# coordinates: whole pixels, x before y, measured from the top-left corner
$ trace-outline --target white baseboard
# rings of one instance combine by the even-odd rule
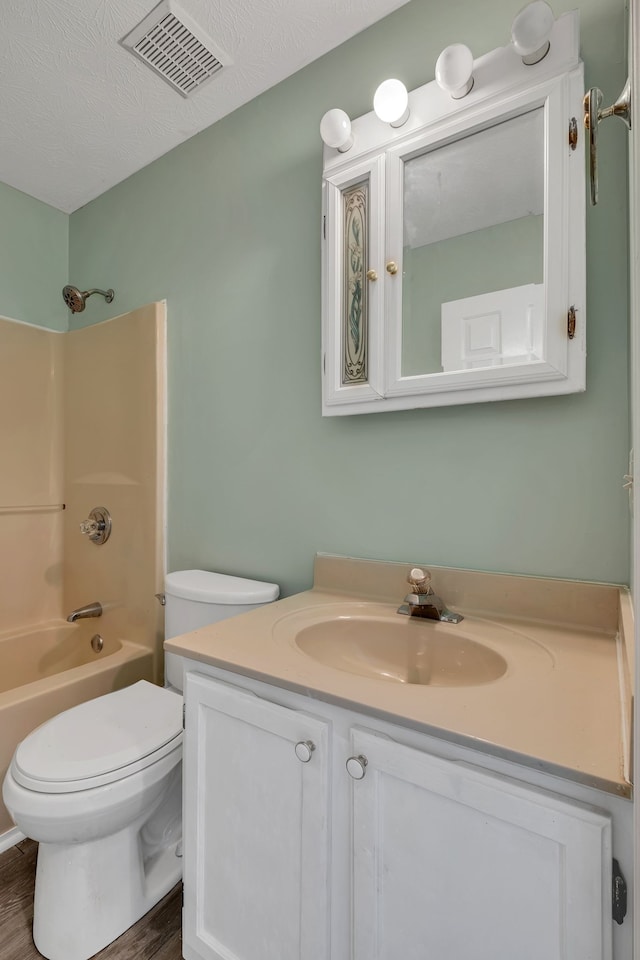
[[[16,827],[14,827],[0,835],[0,854],[14,846],[25,839],[25,835]]]

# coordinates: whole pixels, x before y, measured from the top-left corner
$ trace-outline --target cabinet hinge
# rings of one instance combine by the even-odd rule
[[[613,866],[612,875],[612,916],[615,922],[621,926],[627,913],[627,885],[624,877],[621,871],[618,861],[614,858],[612,862]]]
[[[182,708],[182,723],[183,729],[186,729],[186,705],[187,704],[183,703]]]
[[[575,306],[571,305],[568,311],[567,318],[567,334],[569,339],[574,339],[576,330],[576,311]]]
[[[576,117],[572,117],[569,123],[569,144],[572,151],[576,150],[578,142],[578,126],[577,122]]]

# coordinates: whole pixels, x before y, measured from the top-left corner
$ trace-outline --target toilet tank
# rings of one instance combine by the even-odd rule
[[[278,599],[279,588],[276,584],[242,578],[201,570],[184,570],[167,574],[165,580],[165,639],[169,639],[238,614],[246,612]],[[168,652],[165,656],[165,679],[169,686],[182,691],[182,658]]]

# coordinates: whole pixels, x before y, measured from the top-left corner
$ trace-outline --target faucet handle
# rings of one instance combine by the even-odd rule
[[[88,519],[80,523],[80,530],[82,534],[87,535],[91,537],[101,532],[101,528],[104,529],[104,525],[93,519]]]
[[[413,589],[412,592],[419,595],[424,595],[432,592],[431,583],[431,574],[428,570],[424,571],[419,568],[412,568],[407,578],[407,581]]]
[[[102,545],[110,537],[112,521],[108,510],[103,507],[97,507],[92,509],[87,520],[80,523],[79,527],[82,534],[88,536],[89,540],[97,545]]]

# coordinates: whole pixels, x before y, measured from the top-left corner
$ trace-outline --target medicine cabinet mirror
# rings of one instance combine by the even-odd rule
[[[454,100],[433,82],[411,92],[409,120],[397,129],[370,113],[352,122],[353,144],[345,153],[325,146],[323,192],[323,414],[336,415],[578,392],[585,389],[585,255],[584,136],[575,119],[580,117],[584,75],[578,56],[578,15],[572,12],[555,21],[548,55],[535,66],[525,66],[510,46],[495,50],[474,62],[474,88],[464,99]]]

